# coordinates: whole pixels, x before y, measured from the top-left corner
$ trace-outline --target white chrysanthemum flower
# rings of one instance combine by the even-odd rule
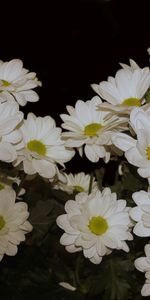
[[[41,82],[37,80],[36,73],[32,72],[29,73],[28,69],[23,68],[23,64],[21,60],[19,59],[13,59],[12,61],[6,62],[0,61],[0,100],[1,102],[10,101],[14,99],[22,106],[26,105],[27,101],[31,102],[35,102],[38,101],[39,97],[35,91],[32,90],[37,86],[41,86]]]
[[[24,122],[20,129],[23,135],[24,147],[22,150],[18,151],[18,156],[15,165],[17,165],[21,162],[23,162],[23,168],[25,173],[31,175],[38,173],[42,176],[46,178],[53,178],[57,171],[57,167],[56,162],[64,167],[64,163],[68,161],[72,158],[74,154],[74,150],[67,150],[64,145],[64,143],[61,139],[61,128],[56,127],[55,122],[50,116],[42,117],[36,117],[33,113],[29,113],[27,118]]]
[[[85,192],[88,193],[89,191],[90,183],[91,181],[91,192],[98,190],[98,186],[96,180],[95,182],[95,178],[92,178],[92,183],[91,180],[91,176],[88,174],[83,173],[85,172],[79,172],[81,173],[74,174],[70,173],[70,174],[63,173],[64,176],[63,181],[58,181],[54,186],[55,189],[60,189],[68,193],[69,194],[76,192],[77,193],[81,192]]]
[[[150,71],[148,67],[142,69],[132,64],[128,68],[123,65],[124,68],[117,71],[115,78],[110,76],[107,81],[100,82],[99,84],[93,84],[91,85],[95,92],[103,98],[103,99],[107,101],[99,105],[99,109],[104,109],[113,112],[124,113],[129,114],[132,109],[136,106],[141,106],[146,102],[143,98],[150,85]]]
[[[62,134],[65,141],[67,147],[74,147],[78,149],[80,155],[82,156],[83,152],[83,147],[85,144],[84,150],[85,154],[89,160],[93,162],[97,162],[102,157],[107,163],[110,158],[111,147],[108,147],[112,144],[111,137],[112,131],[118,131],[126,129],[126,118],[118,118],[117,116],[113,116],[109,118],[109,113],[104,111],[97,111],[97,105],[102,103],[100,98],[97,96],[92,98],[92,100],[84,102],[80,100],[76,101],[75,109],[71,106],[67,106],[67,109],[70,115],[64,114],[60,115],[63,121],[62,127],[69,131]]]
[[[56,221],[59,227],[65,231],[60,240],[61,244],[66,246],[66,250],[70,252],[83,251],[84,256],[88,258],[92,263],[99,264],[101,261],[103,256],[111,253],[113,249],[121,249],[127,252],[130,251],[125,241],[128,240],[132,240],[132,236],[129,231],[130,221],[126,204],[126,200],[117,200],[116,193],[111,193],[110,188],[105,188],[102,193],[99,191],[92,193],[89,195],[86,193],[81,193],[77,194],[75,200],[70,200],[66,202],[65,206],[66,214],[59,216]]]
[[[130,209],[130,215],[132,219],[136,222],[136,225],[134,227],[133,232],[138,236],[142,237],[146,237],[150,236],[150,193],[142,190],[141,191],[133,193],[132,197],[137,206]]]
[[[1,261],[4,255],[4,254],[12,256],[16,255],[17,251],[17,247],[20,243],[21,242],[25,240],[25,234],[31,231],[32,230],[32,226],[27,220],[27,219],[29,215],[27,204],[23,202],[19,202],[15,203],[16,198],[16,194],[14,190],[12,189],[5,189],[0,191],[0,259]]]
[[[138,172],[141,177],[148,178],[150,177],[150,108],[145,111],[141,108],[136,108],[131,112],[130,119],[130,124],[135,132],[137,136],[137,140],[128,135],[123,133],[116,133],[112,135],[112,141],[115,145],[117,147],[123,151],[125,151],[125,155],[129,163],[138,167]]]
[[[143,257],[137,258],[134,263],[136,268],[141,272],[144,272],[145,274],[146,279],[145,283],[142,288],[141,292],[142,296],[150,296],[150,244],[146,244],[148,245],[145,245],[144,249],[145,251],[145,255],[147,256]]]
[[[19,111],[19,107],[17,103],[16,102],[12,102],[10,103],[6,102],[4,103],[0,103],[0,160],[6,162],[11,162],[15,160],[17,156],[16,151],[19,147],[19,145],[22,139],[22,135],[19,129],[18,128],[19,123],[22,121],[23,117],[23,113]]]

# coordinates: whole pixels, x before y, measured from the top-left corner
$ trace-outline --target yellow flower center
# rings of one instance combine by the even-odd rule
[[[83,187],[79,186],[74,186],[73,189],[74,187],[74,192],[79,192],[77,193],[81,192],[85,192],[84,191]]]
[[[127,98],[129,99],[125,99],[122,103],[121,105],[130,106],[141,106],[141,100],[137,98]]]
[[[3,217],[3,216],[0,215],[0,230],[4,228],[3,227],[5,226],[5,221]]]
[[[0,190],[3,190],[5,187],[6,186],[2,183],[0,183]]]
[[[150,147],[147,147],[145,151],[146,153],[147,159],[150,160]]]
[[[46,149],[45,145],[41,142],[37,140],[31,140],[31,141],[27,143],[27,147],[30,151],[35,152],[40,155],[45,155],[46,153]]]
[[[85,125],[84,131],[84,135],[92,137],[92,136],[96,136],[99,130],[102,129],[103,126],[99,123],[92,123],[90,124],[86,126]]]
[[[101,235],[105,233],[106,232],[108,228],[108,224],[106,220],[105,218],[104,220],[104,218],[100,216],[95,216],[97,217],[92,217],[89,222],[89,225],[88,226],[91,232],[97,235]]]
[[[11,83],[5,80],[1,80],[1,82],[2,82],[4,87],[7,87],[11,85]]]

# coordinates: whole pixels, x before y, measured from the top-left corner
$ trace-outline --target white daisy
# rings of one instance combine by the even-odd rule
[[[113,249],[121,249],[127,252],[130,251],[125,241],[132,239],[132,235],[129,231],[130,221],[128,213],[128,209],[126,207],[126,200],[117,200],[116,193],[111,193],[110,188],[105,188],[102,193],[100,191],[94,192],[89,195],[86,193],[81,193],[77,194],[75,200],[70,200],[66,202],[65,206],[66,214],[59,216],[56,221],[58,226],[65,231],[60,240],[61,244],[66,246],[66,250],[70,252],[83,251],[84,256],[88,258],[92,263],[99,264],[101,261],[103,256],[111,253]]]
[[[146,237],[150,236],[150,193],[142,190],[141,191],[133,193],[132,197],[137,206],[130,209],[130,215],[132,219],[136,222],[136,225],[134,227],[133,232],[138,236],[142,237]]]
[[[145,255],[147,256],[143,257],[137,258],[134,263],[136,268],[141,272],[144,272],[145,274],[146,279],[145,283],[142,288],[141,292],[142,296],[150,296],[150,244],[146,244],[144,249],[145,251]]]
[[[141,108],[136,108],[131,112],[130,119],[130,124],[135,132],[137,136],[137,138],[135,139],[128,135],[123,133],[116,133],[112,135],[112,141],[115,145],[117,147],[123,151],[125,151],[125,156],[129,162],[130,163],[138,167],[138,171],[139,175],[145,178],[149,178],[150,176],[150,118],[150,108],[145,111]]]
[[[97,111],[97,105],[102,103],[100,98],[96,96],[92,98],[92,100],[84,102],[80,100],[76,101],[75,109],[71,106],[67,106],[67,109],[70,115],[64,114],[60,115],[63,121],[62,127],[69,131],[63,133],[62,136],[66,142],[66,147],[76,147],[82,157],[83,151],[83,145],[85,145],[84,150],[85,154],[89,160],[93,162],[97,162],[102,157],[107,163],[110,158],[110,151],[111,151],[109,147],[112,143],[111,138],[112,131],[118,131],[126,129],[126,118],[118,118],[117,116],[113,116],[109,119],[109,113],[104,111]]]
[[[16,151],[22,139],[22,135],[18,127],[23,118],[23,113],[19,111],[19,107],[17,103],[16,102],[12,102],[10,103],[6,102],[4,103],[0,103],[0,160],[6,162],[11,162],[15,160],[17,156]]]
[[[118,70],[115,77],[108,77],[108,81],[104,81],[97,84],[93,84],[91,85],[95,92],[108,102],[102,103],[99,107],[99,109],[104,109],[109,111],[128,114],[136,106],[140,106],[145,103],[144,96],[150,85],[150,71],[148,67],[142,69],[137,66],[135,62],[128,67],[123,64],[123,69]]]
[[[9,101],[13,99],[14,99],[22,106],[26,105],[27,101],[31,102],[35,102],[38,101],[39,97],[35,91],[33,91],[34,87],[41,86],[41,82],[37,80],[36,73],[32,72],[29,73],[28,69],[23,68],[23,62],[19,59],[13,59],[12,61],[6,62],[0,61],[0,101],[3,102],[8,100]]]
[[[23,202],[19,202],[15,203],[16,197],[15,191],[12,189],[6,189],[0,191],[0,259],[1,261],[5,253],[6,254],[12,256],[16,255],[17,251],[17,247],[20,243],[21,242],[25,240],[25,234],[31,231],[32,230],[32,226],[31,225],[27,220],[27,219],[29,215],[27,204]]]
[[[74,192],[78,193],[80,192],[84,192],[88,193],[91,179],[91,176],[88,174],[83,173],[85,172],[81,172],[76,174],[69,173],[71,174],[62,173],[64,174],[63,183],[62,181],[58,181],[54,186],[55,189],[60,189],[70,194]],[[98,188],[97,181],[96,183],[95,178],[92,178],[92,181],[91,192],[96,191]]]
[[[57,168],[56,162],[64,167],[64,163],[68,161],[72,158],[74,154],[74,150],[67,150],[64,145],[64,143],[61,139],[61,129],[55,126],[55,121],[49,116],[43,117],[37,117],[33,114],[29,113],[27,118],[21,127],[21,131],[23,136],[24,146],[23,150],[18,151],[18,156],[15,165],[17,165],[21,162],[23,162],[23,168],[26,174],[32,175],[38,172],[42,176],[46,178],[52,178],[56,174]]]

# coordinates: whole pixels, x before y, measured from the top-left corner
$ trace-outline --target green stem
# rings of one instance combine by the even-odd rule
[[[89,184],[88,195],[90,194],[92,190],[93,178],[94,174],[92,173],[90,176],[90,180]]]
[[[16,189],[16,194],[18,197],[19,193],[23,187],[24,185],[25,179],[26,181],[27,174],[23,173],[20,175],[20,181],[21,179],[20,183]]]
[[[116,278],[114,270],[113,261],[114,260],[110,259],[110,265],[111,277],[112,281],[111,290],[111,299],[109,300],[114,300],[116,295],[116,287],[117,289],[116,282]]]
[[[103,186],[102,188],[102,183],[105,171],[104,172],[104,168],[100,168],[102,169],[96,169],[95,171],[95,175],[99,189],[100,190],[102,190]]]
[[[80,266],[81,262],[80,257],[78,257],[76,262],[75,275],[76,285],[80,291],[81,293],[86,294],[87,294],[87,291],[83,284],[81,283],[79,274]]]

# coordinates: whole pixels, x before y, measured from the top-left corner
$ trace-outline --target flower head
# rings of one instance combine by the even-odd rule
[[[61,117],[64,122],[61,126],[65,129],[69,131],[63,132],[62,137],[64,138],[66,146],[71,148],[73,147],[77,148],[82,157],[83,151],[83,145],[84,147],[84,151],[88,159],[93,162],[97,162],[102,157],[107,163],[110,158],[110,153],[111,137],[112,131],[118,131],[122,130],[126,128],[126,122],[125,118],[119,118],[115,116],[109,117],[109,113],[104,111],[97,111],[97,105],[102,103],[100,98],[96,96],[89,101],[84,102],[80,100],[77,101],[75,107],[67,106],[67,108],[69,115],[65,114],[61,114]]]
[[[142,296],[149,296],[150,294],[150,244],[146,244],[148,245],[145,245],[145,255],[147,256],[143,257],[137,258],[134,263],[136,268],[140,271],[145,273],[146,280],[145,283],[142,288],[141,292]]]
[[[9,102],[3,102],[5,103],[0,103],[0,160],[6,162],[11,162],[15,160],[17,156],[16,149],[17,149],[21,146],[19,146],[22,139],[22,135],[18,127],[21,122],[23,118],[23,113],[19,111],[19,107],[17,103],[15,102],[7,103]]]
[[[123,65],[123,69],[118,70],[115,76],[115,78],[110,76],[107,81],[100,82],[99,84],[92,84],[92,87],[96,93],[102,97],[102,98],[107,101],[100,105],[99,106],[100,109],[104,109],[113,112],[113,111],[119,113],[124,113],[128,114],[133,108],[137,106],[141,106],[144,102],[143,98],[150,85],[150,71],[148,67],[142,68],[144,69],[139,68],[135,62],[131,61],[131,66]]]
[[[77,193],[82,192],[89,192],[91,177],[89,174],[85,174],[84,172],[81,172],[73,175],[72,173],[68,174],[64,173],[62,174],[64,175],[63,182],[61,181],[57,182],[54,186],[55,189],[60,189],[67,192],[69,194],[73,193],[73,192]],[[95,191],[99,188],[98,187],[97,183],[94,178],[92,178],[91,187],[91,192]]]
[[[133,108],[135,109],[131,112],[130,119],[130,124],[136,134],[136,138],[132,138],[132,137],[126,134],[122,133],[114,133],[112,136],[112,141],[115,146],[124,151],[125,151],[125,155],[128,161],[133,165],[137,166],[139,175],[145,178],[149,178],[150,176],[150,119],[149,121],[150,113],[150,108],[147,107],[147,110],[143,111],[145,110],[141,108]]]
[[[134,227],[133,232],[138,236],[142,237],[146,237],[150,236],[150,193],[142,190],[141,191],[133,193],[132,197],[137,206],[130,209],[130,215],[132,219],[136,222],[136,225]]]
[[[14,100],[14,99],[22,106],[26,105],[27,101],[32,102],[37,102],[39,98],[37,94],[33,89],[38,86],[41,86],[41,82],[37,80],[36,73],[32,72],[29,73],[28,69],[23,68],[23,64],[21,60],[19,59],[13,59],[12,61],[6,62],[0,61],[0,101],[2,102]]]
[[[23,136],[24,148],[18,151],[18,156],[15,165],[17,165],[21,162],[23,162],[23,168],[26,174],[32,175],[38,172],[42,176],[46,178],[52,178],[56,173],[57,168],[56,163],[58,163],[64,167],[64,163],[68,161],[72,158],[74,154],[74,150],[67,150],[64,145],[64,143],[61,139],[61,129],[55,126],[55,121],[49,116],[43,117],[37,117],[33,114],[29,113],[27,118],[22,125],[21,130]]]
[[[66,214],[59,216],[56,221],[59,227],[61,227],[65,232],[62,236],[60,240],[61,244],[66,246],[66,250],[70,252],[83,251],[85,257],[86,257],[92,262],[96,264],[100,263],[104,255],[110,254],[113,249],[121,249],[128,252],[129,249],[125,241],[133,238],[129,231],[130,222],[125,200],[117,200],[116,194],[111,192],[109,188],[105,188],[102,193],[100,191],[94,192],[89,195],[86,193],[80,193],[76,195],[75,201],[71,200],[67,201],[65,206]]]
[[[16,255],[17,251],[17,247],[20,243],[21,242],[25,240],[25,234],[31,231],[32,230],[32,226],[31,225],[27,220],[29,213],[27,209],[27,204],[23,202],[19,202],[15,203],[16,198],[16,194],[14,190],[12,189],[4,189],[0,191],[0,261],[3,257],[5,253],[6,254],[12,256]]]

